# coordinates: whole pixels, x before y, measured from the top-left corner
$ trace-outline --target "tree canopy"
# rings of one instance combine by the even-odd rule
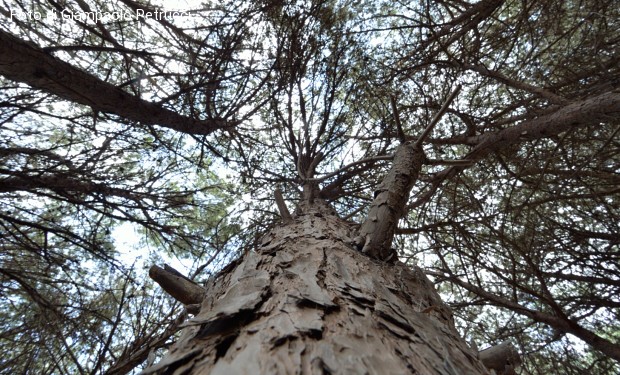
[[[136,371],[167,345],[188,312],[158,291],[146,277],[145,266],[175,258],[189,260],[185,275],[203,282],[242,252],[251,250],[262,233],[279,222],[274,191],[281,192],[290,208],[310,193],[328,201],[342,218],[361,224],[401,141],[421,140],[425,157],[393,242],[401,262],[423,266],[454,311],[462,335],[482,348],[511,338],[523,356],[522,374],[616,374],[620,360],[620,9],[614,0],[527,1],[507,0],[457,1],[229,0],[180,5],[132,0],[10,1],[0,4],[0,279],[0,372],[49,374],[98,373],[118,374]],[[133,251],[121,246],[119,236],[135,230],[141,241]]]

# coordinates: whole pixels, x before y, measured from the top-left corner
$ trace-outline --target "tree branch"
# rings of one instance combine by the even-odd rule
[[[197,134],[206,135],[218,129],[233,126],[237,123],[221,119],[201,120],[180,115],[159,105],[142,99],[54,57],[35,44],[24,41],[8,33],[0,31],[0,74],[11,80],[25,83],[36,89],[42,90],[73,102],[89,106],[94,110],[108,113],[112,113],[131,121],[140,122],[147,125],[157,125],[188,134]]]
[[[458,84],[455,89],[449,96],[445,101],[442,106],[432,119],[431,121],[423,131],[417,139],[414,144],[415,148],[421,147],[423,142],[428,136],[434,127],[442,117],[445,113],[452,102],[460,91],[462,86]]]
[[[149,271],[149,276],[155,281],[169,294],[174,298],[184,304],[189,305],[201,303],[204,297],[205,289],[182,275],[176,271],[170,270],[171,267],[162,268],[153,264]]]
[[[620,361],[620,346],[608,340],[581,326],[575,321],[556,316],[527,308],[515,302],[486,291],[479,287],[464,281],[452,275],[447,277],[443,273],[427,272],[427,274],[440,277],[444,277],[448,281],[460,286],[497,306],[503,307],[524,315],[538,322],[544,323],[562,332],[571,333],[601,352],[617,361]]]
[[[403,215],[410,191],[418,177],[425,157],[421,148],[416,148],[410,143],[403,143],[397,148],[391,169],[378,187],[374,194],[375,198],[371,204],[368,216],[360,228],[359,236],[355,240],[357,245],[363,252],[376,259],[385,260],[391,256],[391,246],[398,221]]]
[[[511,145],[554,136],[566,131],[588,125],[608,121],[620,119],[620,91],[613,90],[597,96],[574,102],[565,106],[560,107],[554,112],[519,124],[500,131],[486,133],[476,136],[467,137],[463,143],[476,145],[464,158],[471,165],[487,156],[493,152],[506,148]],[[450,167],[436,174],[432,180],[439,182],[452,177],[467,167],[462,165]]]
[[[274,192],[276,203],[281,216],[282,220],[285,224],[289,223],[293,220],[291,215],[285,203],[281,190],[277,187]]]

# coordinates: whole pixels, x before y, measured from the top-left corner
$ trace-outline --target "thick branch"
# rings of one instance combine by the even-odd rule
[[[186,305],[197,304],[202,302],[205,293],[205,289],[172,269],[170,267],[166,267],[166,269],[153,265],[149,271],[149,276],[155,281],[170,295],[177,300]]]
[[[506,148],[511,145],[554,136],[566,131],[583,126],[620,119],[620,91],[614,90],[587,99],[574,102],[565,106],[559,107],[555,112],[530,120],[500,131],[486,133],[476,136],[467,137],[462,143],[476,145],[464,158],[469,161],[469,165],[473,165],[476,161],[480,160],[492,153]],[[439,182],[451,177],[463,170],[466,166],[452,166],[435,175],[434,180]]]
[[[612,91],[580,101],[575,102],[559,108],[554,113],[540,117],[500,131],[467,138],[470,143],[478,144],[465,158],[472,160],[478,160],[492,152],[503,149],[510,145],[542,138],[548,138],[581,126],[620,119],[620,91]]]
[[[11,80],[25,83],[34,88],[42,90],[79,104],[87,105],[97,111],[116,114],[128,120],[150,125],[158,125],[184,133],[206,135],[217,129],[235,125],[223,119],[201,120],[180,115],[157,104],[146,101],[54,57],[35,44],[23,41],[6,32],[0,31],[0,74]]]
[[[404,143],[397,148],[392,167],[374,194],[375,198],[371,205],[367,219],[361,226],[359,236],[356,241],[358,246],[362,247],[362,251],[377,259],[387,259],[391,254],[390,249],[398,221],[402,217],[412,187],[417,179],[425,158],[421,148],[416,148],[410,143]]]
[[[101,183],[92,182],[85,179],[80,179],[68,173],[60,173],[41,176],[35,176],[25,173],[19,176],[4,177],[10,172],[0,168],[0,176],[2,176],[2,180],[0,180],[0,193],[4,192],[27,191],[31,192],[38,189],[48,189],[52,191],[66,193],[71,193],[92,194],[97,193],[115,196],[137,201],[148,195],[128,189],[114,188]]]
[[[391,246],[398,222],[406,211],[406,206],[412,186],[418,178],[421,168],[426,159],[422,149],[422,144],[433,128],[439,121],[461,89],[459,84],[445,101],[440,109],[423,131],[415,142],[402,143],[396,150],[392,167],[374,194],[375,198],[371,204],[367,219],[361,226],[359,235],[355,240],[357,247],[362,247],[362,251],[374,258],[384,260],[390,259],[393,255]],[[393,107],[396,108],[394,100]]]
[[[289,223],[293,220],[291,215],[285,203],[281,190],[277,187],[274,192],[276,203],[281,216],[282,220],[285,224]]]

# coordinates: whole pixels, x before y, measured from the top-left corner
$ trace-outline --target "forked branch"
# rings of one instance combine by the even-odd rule
[[[413,142],[405,142],[399,145],[395,153],[392,166],[375,192],[367,218],[361,226],[359,234],[355,240],[356,246],[363,252],[376,259],[385,260],[390,260],[394,258],[394,252],[391,247],[398,222],[405,213],[410,191],[417,180],[422,167],[426,159],[421,146],[423,141],[427,137],[446,111],[460,90],[460,84],[450,95],[417,140]]]

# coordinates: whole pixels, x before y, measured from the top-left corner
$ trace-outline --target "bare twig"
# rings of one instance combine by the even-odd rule
[[[440,109],[435,115],[429,124],[418,138],[414,144],[414,148],[420,147],[424,141],[428,136],[434,127],[445,113],[452,102],[456,96],[460,91],[462,86],[458,85],[454,91],[450,95],[446,100]]]
[[[333,177],[334,177],[348,169],[357,165],[376,161],[385,160],[392,160],[394,157],[393,153],[389,155],[380,155],[362,159],[356,161],[346,165],[333,172],[317,178],[313,178],[308,180],[310,182],[321,182]]]
[[[396,98],[393,96],[391,96],[390,99],[394,119],[397,129],[397,134],[400,142],[403,143],[406,141],[406,137],[403,130],[400,120],[400,117],[399,112],[397,107]]]

